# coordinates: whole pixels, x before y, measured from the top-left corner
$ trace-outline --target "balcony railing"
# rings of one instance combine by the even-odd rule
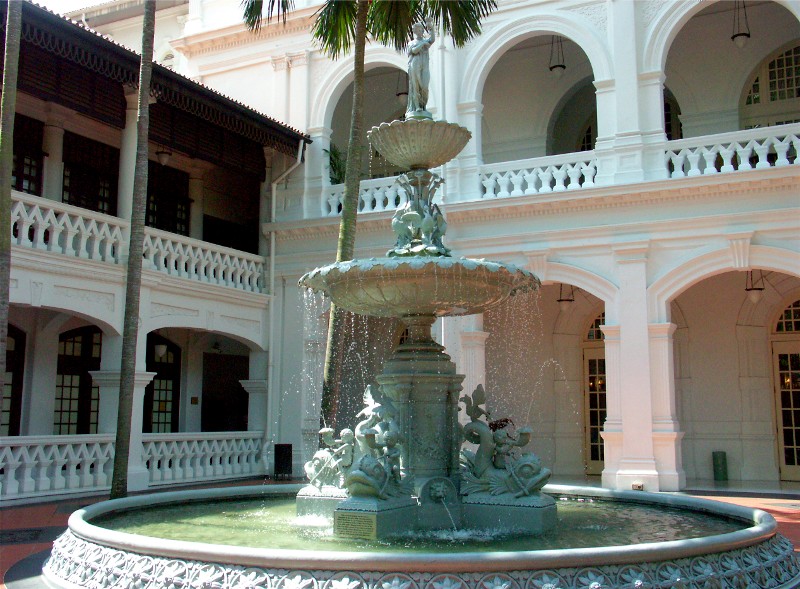
[[[395,183],[397,176],[387,177],[361,181],[360,187],[358,212],[362,213],[395,210],[398,206],[406,204],[408,198],[404,189],[399,187]],[[344,189],[343,183],[325,187],[322,206],[322,215],[326,217],[335,217],[340,214]]]
[[[152,485],[166,484],[178,481],[182,482],[203,481],[264,474],[265,470],[261,457],[263,432],[232,432],[228,433],[205,433],[147,434],[143,435],[144,456]]]
[[[663,164],[667,177],[679,178],[728,173],[739,171],[798,165],[797,155],[800,150],[800,123],[794,123],[677,140],[663,143]],[[595,151],[579,152],[482,165],[476,179],[480,185],[479,198],[486,200],[572,191],[600,186],[595,181],[603,166]],[[359,213],[390,210],[406,202],[406,195],[393,183],[396,177],[361,181]],[[337,217],[340,213],[344,186],[340,184],[324,188],[322,207],[322,217]],[[613,177],[613,172],[603,176],[603,185]],[[661,177],[660,169],[654,176]],[[659,149],[653,145],[648,149]]]
[[[12,223],[12,245],[56,253],[70,257],[121,265],[129,232],[129,223],[116,217],[93,212],[89,210],[18,192],[12,190],[11,224]],[[264,292],[264,258],[259,256],[146,227],[144,247],[145,267],[171,276],[258,293]]]
[[[792,124],[678,140],[669,142],[665,154],[665,162],[672,178],[690,177],[746,170],[797,165],[796,156],[800,147],[800,124]]]
[[[0,499],[17,499],[59,494],[100,492],[110,489],[113,462],[114,434],[101,435],[0,437]]]
[[[594,186],[594,178],[597,172],[597,161],[592,151],[581,152],[485,165],[480,169],[480,181],[483,188],[481,198],[488,199],[511,197],[580,189]]]
[[[264,257],[250,254],[182,236],[146,227],[144,242],[144,257],[150,268],[168,275],[258,293],[263,292],[264,278]]]
[[[114,455],[114,434],[98,434],[97,435],[0,437],[0,499],[23,499],[79,493],[101,493],[110,490]],[[232,479],[263,474],[265,470],[262,459],[263,432],[241,432],[207,433],[192,432],[172,434],[143,434],[143,461],[148,469],[150,487],[173,482],[186,482]]]
[[[128,224],[118,218],[90,211],[85,209],[14,191],[12,195],[11,215],[12,229],[12,244],[84,259],[114,263],[120,263],[120,251]]]

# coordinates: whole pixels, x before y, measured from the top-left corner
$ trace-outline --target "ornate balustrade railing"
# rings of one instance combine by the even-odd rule
[[[128,224],[115,217],[93,212],[89,210],[18,192],[13,190],[11,208],[12,244],[84,259],[114,263],[120,263],[120,253],[125,237]]]
[[[262,459],[263,432],[217,432],[207,433],[143,434],[144,458],[150,477],[150,485],[160,485],[175,482],[189,482],[222,479],[264,474],[265,470]]]
[[[366,180],[362,180],[360,186],[358,211],[361,213],[394,210],[399,206],[405,204],[408,199],[405,190],[395,185],[396,176]],[[322,215],[326,217],[334,217],[340,215],[344,188],[343,184],[329,186],[324,189],[322,207]]]
[[[264,257],[250,254],[152,228],[146,228],[144,243],[144,255],[146,266],[172,276],[259,293],[264,290]]]
[[[114,450],[114,434],[99,435],[0,437],[0,499],[21,499],[42,496],[76,493],[101,492],[110,489]]]
[[[129,223],[116,217],[93,212],[89,210],[18,192],[12,191],[11,221],[12,225],[12,244],[19,246],[90,260],[118,264],[123,262],[123,253],[129,233]],[[173,276],[258,293],[264,292],[264,272],[265,262],[263,257],[151,228],[146,228],[144,248],[145,267]]]
[[[480,181],[482,186],[481,199],[490,199],[531,195],[587,188],[594,186],[594,178],[597,172],[597,161],[593,151],[580,152],[484,165],[480,171]]]
[[[800,147],[800,124],[789,124],[685,139],[668,142],[665,154],[665,164],[672,178],[690,177],[745,170],[797,165],[797,154]]]
[[[0,437],[0,500],[23,500],[57,495],[101,493],[110,490],[114,455],[114,434],[95,434],[68,436],[18,436]],[[158,486],[173,482],[185,482],[230,479],[264,474],[265,470],[262,458],[263,432],[221,432],[208,433],[193,432],[170,434],[143,434],[143,458],[149,473],[149,485]]]

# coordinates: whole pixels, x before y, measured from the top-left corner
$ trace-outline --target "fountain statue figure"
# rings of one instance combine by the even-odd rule
[[[411,27],[414,38],[409,45],[408,50],[408,104],[406,118],[432,119],[432,114],[426,110],[428,99],[428,90],[430,79],[429,56],[429,49],[435,40],[435,32],[432,20],[427,20],[425,24],[418,22]],[[428,32],[428,37],[425,36],[426,28]]]

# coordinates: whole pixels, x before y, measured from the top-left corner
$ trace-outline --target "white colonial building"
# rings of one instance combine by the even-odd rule
[[[544,283],[538,297],[513,302],[483,316],[442,320],[436,331],[465,377],[465,390],[485,383],[493,414],[534,426],[533,448],[558,477],[599,476],[604,487],[676,490],[713,476],[712,452],[726,452],[728,479],[745,482],[800,481],[800,97],[800,1],[498,0],[498,10],[485,21],[483,34],[461,50],[441,36],[431,50],[432,78],[429,111],[472,130],[472,140],[445,169],[441,201],[449,226],[446,244],[458,255],[511,262],[534,271]],[[341,194],[335,154],[347,146],[353,61],[330,61],[315,46],[309,31],[320,2],[298,0],[286,23],[272,22],[255,35],[244,29],[237,0],[178,0],[158,3],[155,56],[184,77],[175,92],[221,94],[285,123],[288,129],[256,113],[246,116],[283,139],[277,143],[251,138],[237,151],[199,138],[208,123],[186,121],[179,105],[167,125],[151,131],[154,177],[171,191],[181,173],[188,178],[174,225],[150,228],[142,311],[141,378],[144,397],[138,487],[273,470],[274,444],[292,444],[295,476],[317,443],[324,305],[306,301],[296,285],[300,275],[334,259]],[[62,492],[73,483],[45,483],[74,454],[90,456],[67,474],[91,489],[108,483],[92,476],[111,447],[124,272],[126,125],[107,128],[75,105],[32,93],[20,99],[19,113],[41,124],[44,193],[15,193],[10,368],[14,374],[8,414],[18,422],[0,442],[2,497]],[[382,256],[390,245],[389,219],[405,195],[392,184],[397,171],[370,149],[365,154],[357,241],[358,257]],[[118,151],[117,208],[99,211],[68,195],[67,154],[87,155],[88,147],[68,147],[67,136],[80,133]],[[406,57],[376,43],[367,47],[366,127],[402,116]],[[357,320],[348,356],[348,395],[356,400],[400,333],[387,322]],[[110,2],[69,16],[135,50],[140,37],[141,1]],[[63,426],[73,359],[80,355],[96,389],[94,431]],[[169,416],[159,392],[173,386]],[[248,160],[252,144],[261,144],[260,160]]]

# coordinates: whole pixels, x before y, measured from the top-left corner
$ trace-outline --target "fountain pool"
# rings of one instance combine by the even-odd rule
[[[684,496],[549,485],[545,490],[559,500],[559,524],[556,530],[540,536],[469,537],[469,543],[447,534],[413,536],[401,542],[401,550],[381,542],[337,539],[315,525],[298,544],[286,493],[298,491],[298,485],[272,485],[175,492],[103,502],[72,514],[68,532],[56,541],[53,552],[44,569],[44,577],[55,587],[92,587],[290,589],[479,589],[734,588],[795,587],[800,581],[800,567],[790,542],[775,533],[776,521],[766,512]],[[166,511],[181,531],[162,523],[160,532],[148,531],[135,521],[151,508],[157,520]],[[279,524],[254,520],[249,514],[263,518],[270,498],[275,504],[275,519]],[[255,537],[248,541],[224,536],[237,528],[250,528]],[[561,527],[576,527],[578,532],[559,537]],[[630,520],[645,522],[641,528],[623,528]],[[112,530],[126,525],[138,533]],[[216,511],[218,520],[207,520]]]

